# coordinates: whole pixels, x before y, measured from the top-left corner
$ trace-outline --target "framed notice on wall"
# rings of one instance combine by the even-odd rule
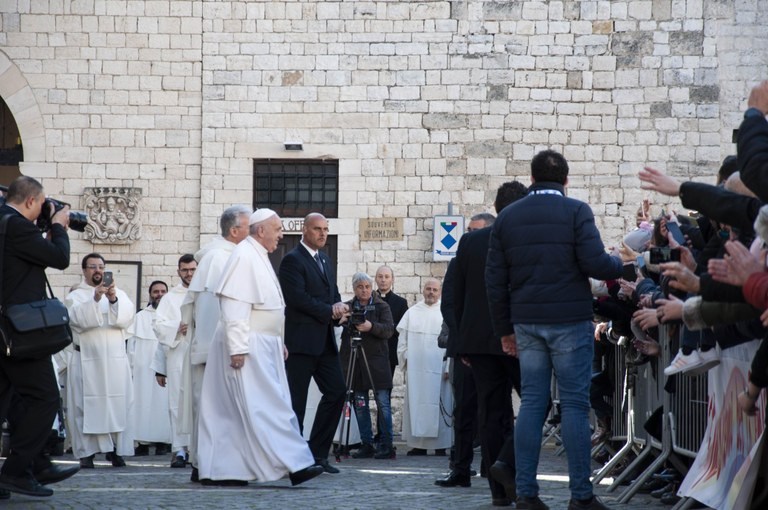
[[[436,215],[434,218],[433,241],[433,261],[448,261],[455,257],[459,241],[464,231],[464,217],[457,215]]]
[[[142,265],[141,261],[122,261],[106,260],[106,271],[113,271],[113,276],[117,287],[128,295],[134,303],[137,311],[143,308],[142,301],[148,300],[147,296],[143,294],[141,289]]]

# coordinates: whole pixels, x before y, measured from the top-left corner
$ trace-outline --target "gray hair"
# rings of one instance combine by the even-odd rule
[[[356,272],[352,277],[352,284],[353,288],[358,282],[365,281],[372,285],[373,285],[373,280],[367,273],[363,272]]]
[[[252,209],[245,205],[236,205],[225,209],[220,218],[220,222],[221,235],[226,238],[231,228],[238,225],[239,217],[242,215],[248,215],[252,214]]]
[[[484,221],[486,227],[490,226],[494,223],[495,219],[495,215],[488,213],[479,213],[474,215],[469,219],[472,221]]]

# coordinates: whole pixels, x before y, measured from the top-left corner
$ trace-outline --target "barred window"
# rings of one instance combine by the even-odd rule
[[[328,217],[338,217],[338,160],[254,159],[253,184],[253,208],[267,207],[275,210],[281,217],[302,217],[311,212],[319,212]]]

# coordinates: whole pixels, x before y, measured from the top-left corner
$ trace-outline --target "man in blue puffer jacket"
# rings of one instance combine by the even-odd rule
[[[562,435],[568,458],[571,495],[568,510],[607,509],[594,495],[590,477],[589,393],[593,352],[592,299],[588,277],[602,280],[620,278],[623,261],[606,253],[589,206],[582,202],[565,196],[569,165],[561,154],[548,150],[535,155],[531,164],[532,185],[528,196],[506,207],[499,215],[492,229],[485,276],[495,334],[500,335],[505,353],[519,357],[522,381],[522,402],[515,428],[517,509],[548,510],[539,497],[536,476],[541,442],[534,437],[540,437],[550,396],[550,382],[553,368],[557,378],[562,412]]]

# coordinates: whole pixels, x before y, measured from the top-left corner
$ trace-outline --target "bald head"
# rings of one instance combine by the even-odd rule
[[[391,291],[393,284],[394,280],[394,276],[393,272],[391,268],[385,265],[378,267],[375,275],[375,279],[377,286],[378,291],[382,294],[386,294]]]
[[[325,247],[329,231],[328,222],[326,218],[321,213],[310,213],[305,217],[302,229],[302,240],[307,246],[314,250],[319,250]]]
[[[441,283],[438,279],[434,278],[429,278],[425,280],[423,291],[424,300],[427,305],[431,306],[438,302],[441,296]]]

